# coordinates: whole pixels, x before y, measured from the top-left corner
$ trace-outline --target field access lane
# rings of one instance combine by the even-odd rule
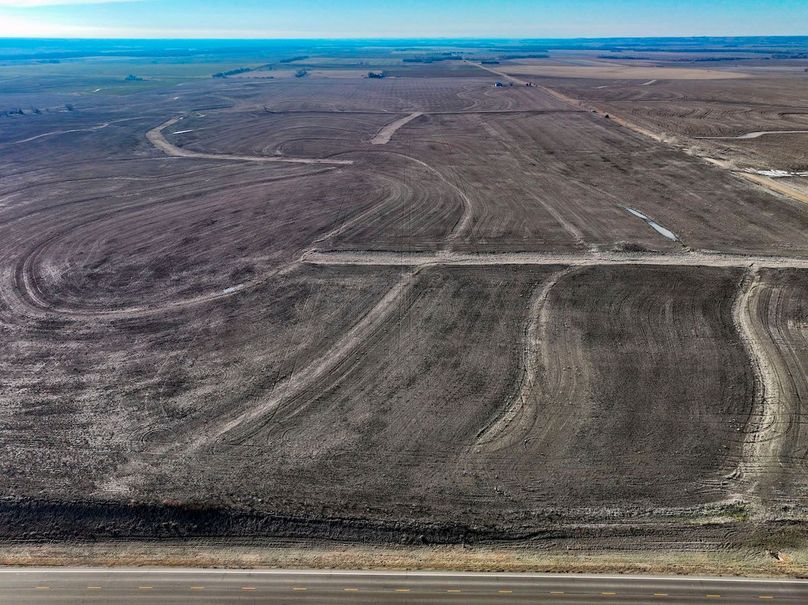
[[[754,603],[808,603],[808,581],[787,580],[518,574],[484,574],[424,572],[380,572],[199,570],[183,569],[5,569],[0,570],[0,604],[56,604],[103,603],[107,604],[208,603],[466,603],[688,603],[722,602],[735,604]]]

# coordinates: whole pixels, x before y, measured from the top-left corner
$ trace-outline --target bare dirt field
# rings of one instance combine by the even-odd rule
[[[629,79],[646,81],[655,79],[676,80],[718,80],[744,78],[743,74],[731,72],[714,70],[641,65],[628,65],[604,61],[587,65],[559,64],[551,61],[523,59],[514,61],[507,66],[507,73],[522,76],[560,77],[567,78],[591,78],[625,80]]]
[[[608,81],[594,74],[588,80],[548,79],[545,84],[570,96],[578,98],[687,147],[693,147],[700,154],[732,161],[739,167],[750,167],[760,169],[805,170],[808,166],[808,157],[805,152],[808,123],[804,92],[808,79],[806,72],[782,72],[773,67],[752,69],[733,64],[731,74],[744,73],[747,78],[736,80],[713,78],[682,80],[662,77],[651,86],[642,86],[636,81]],[[751,134],[765,131],[772,134],[748,138]]]
[[[96,560],[145,561],[138,544],[162,545],[156,559],[188,563],[182,543],[213,551],[223,564],[367,564],[376,548],[392,565],[446,567],[487,568],[574,569],[569,552],[593,557],[577,568],[689,570],[710,553],[719,572],[804,574],[808,515],[808,448],[801,414],[808,394],[808,205],[769,180],[800,184],[799,177],[740,179],[742,169],[803,170],[799,133],[729,139],[753,132],[808,128],[802,73],[693,65],[623,66],[639,78],[604,72],[601,59],[563,55],[563,69],[596,70],[595,75],[534,74],[537,86],[524,85],[523,62],[486,65],[427,55],[424,63],[400,61],[390,52],[377,65],[364,56],[361,68],[385,67],[384,79],[344,73],[283,78],[201,77],[121,96],[66,92],[9,91],[0,101],[50,110],[0,116],[0,445],[0,554],[9,562],[73,560],[86,539],[99,539]],[[331,68],[318,58],[294,60],[313,70]],[[359,69],[340,56],[334,70]]]

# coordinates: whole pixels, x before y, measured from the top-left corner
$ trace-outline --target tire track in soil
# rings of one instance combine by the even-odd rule
[[[528,191],[530,197],[540,205],[562,228],[571,238],[576,244],[582,248],[587,248],[588,245],[583,234],[579,228],[563,216],[559,209],[554,206],[532,191]],[[493,133],[507,151],[514,157],[521,158],[527,167],[531,164],[531,160],[527,153],[520,147],[509,142],[509,138],[505,134],[501,132],[493,125],[483,120],[481,115],[481,125],[491,134]]]
[[[404,296],[411,291],[423,267],[417,267],[407,273],[381,298],[377,304],[344,333],[340,339],[321,356],[299,370],[294,367],[288,378],[274,381],[268,398],[257,406],[249,409],[231,419],[214,431],[192,440],[177,438],[171,443],[138,451],[144,458],[128,460],[116,475],[109,477],[95,490],[95,494],[108,495],[112,493],[126,496],[130,493],[133,479],[138,476],[139,468],[151,461],[158,461],[167,455],[192,455],[205,448],[209,448],[208,455],[216,455],[221,447],[240,444],[267,425],[273,422],[274,414],[282,405],[301,393],[317,380],[324,377],[364,342],[369,335],[386,321]],[[136,441],[145,447],[153,436],[162,432],[153,424],[143,428]],[[224,443],[223,438],[229,433],[242,429],[242,434]],[[312,302],[312,298],[308,298],[306,309]],[[242,425],[253,422],[249,428]],[[319,297],[319,291],[313,297]]]
[[[54,313],[64,316],[80,318],[128,318],[146,316],[210,302],[242,293],[246,288],[253,288],[276,276],[283,275],[300,265],[300,260],[296,259],[260,275],[253,279],[222,290],[148,307],[128,307],[116,309],[85,309],[56,306],[47,301],[46,297],[39,287],[34,266],[39,258],[49,245],[53,244],[59,236],[64,236],[66,232],[45,240],[36,246],[21,259],[14,274],[14,290],[18,311],[25,307],[38,313]],[[111,215],[105,215],[86,222],[83,226],[92,222],[108,218]]]
[[[21,312],[25,309],[39,313],[52,313],[80,318],[113,318],[145,316],[169,310],[201,304],[231,296],[266,282],[273,277],[284,274],[298,266],[306,251],[298,258],[235,286],[218,291],[153,306],[140,306],[100,309],[56,305],[49,301],[39,287],[35,266],[48,249],[73,232],[105,221],[119,219],[125,215],[156,206],[180,205],[193,198],[193,195],[182,194],[171,199],[161,199],[127,204],[111,210],[99,212],[85,219],[68,224],[27,250],[18,260],[12,276],[13,284],[11,291],[13,298],[8,300],[11,306]],[[334,169],[329,166],[301,174],[284,175],[259,181],[263,183],[273,183],[324,174]],[[205,193],[216,191],[220,188],[210,188]]]
[[[384,176],[384,180],[391,185],[391,190],[390,194],[380,201],[372,205],[352,218],[345,221],[335,227],[326,233],[316,238],[309,249],[304,255],[317,252],[317,245],[335,238],[347,230],[384,209],[387,204],[403,196],[404,192],[404,186],[400,181],[390,178]]]
[[[443,182],[458,194],[463,204],[464,208],[463,214],[454,226],[446,239],[448,244],[463,235],[467,233],[472,219],[472,211],[474,204],[464,191],[448,179],[445,175],[429,164],[421,160],[400,152],[394,151],[384,151],[384,153],[388,153],[405,158],[420,165],[437,176]]]
[[[397,307],[399,302],[413,287],[422,268],[418,267],[405,273],[401,280],[386,293],[373,308],[361,318],[331,347],[320,357],[290,376],[273,388],[273,393],[268,399],[232,418],[211,433],[194,440],[187,448],[188,452],[195,451],[209,445],[218,446],[228,434],[241,433],[227,443],[237,443],[249,437],[266,424],[267,420],[282,403],[301,393],[311,384],[324,376],[354,351],[375,330],[385,322]]]

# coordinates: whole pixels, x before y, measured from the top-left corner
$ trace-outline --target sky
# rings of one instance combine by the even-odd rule
[[[0,37],[169,38],[396,38],[437,37],[541,38],[651,36],[808,35],[808,0],[345,0],[0,0]]]

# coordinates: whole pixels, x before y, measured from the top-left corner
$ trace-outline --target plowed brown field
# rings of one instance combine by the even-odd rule
[[[0,387],[0,540],[239,538],[259,545],[282,539],[421,544],[516,543],[544,549],[561,540],[573,547],[709,549],[766,544],[803,540],[808,508],[803,410],[808,396],[808,207],[590,110],[589,102],[657,129],[664,113],[674,136],[743,134],[744,117],[731,112],[732,124],[702,128],[677,90],[759,90],[756,78],[665,82],[638,87],[618,80],[604,88],[547,78],[550,87],[492,86],[499,77],[472,64],[402,68],[398,78],[201,79],[170,90],[149,90],[117,100],[81,95],[74,110],[0,119]],[[802,121],[783,108],[759,110],[749,131]],[[770,144],[764,137],[719,145]]]

